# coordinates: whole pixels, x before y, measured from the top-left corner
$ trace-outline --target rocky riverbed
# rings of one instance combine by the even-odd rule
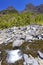
[[[27,25],[29,26],[19,27],[13,27],[8,29],[0,30],[0,65],[10,65],[8,64],[15,65],[43,65],[43,26],[39,25]]]

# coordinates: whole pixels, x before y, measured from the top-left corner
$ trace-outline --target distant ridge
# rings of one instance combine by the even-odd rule
[[[29,5],[28,3],[23,11],[24,12],[30,12],[39,13],[43,13],[43,4],[37,5],[39,6],[34,6],[34,5],[30,3]]]
[[[18,12],[13,6],[10,6],[4,10],[0,11],[0,15],[3,14],[15,13],[19,13]]]
[[[41,4],[37,6],[35,6],[31,3],[29,4],[27,4],[25,8],[21,13],[27,13],[28,12],[39,13],[43,13],[43,4]],[[21,12],[19,12],[12,6],[7,7],[5,10],[0,11],[0,16],[4,14],[15,13],[19,13]]]

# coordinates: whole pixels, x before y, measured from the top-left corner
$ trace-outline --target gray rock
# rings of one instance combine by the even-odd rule
[[[43,53],[39,51],[37,52],[40,58],[43,59]]]
[[[2,61],[1,59],[0,64],[1,65]]]
[[[33,38],[34,37],[30,35],[26,35],[26,39],[24,40],[29,41],[31,41]]]
[[[38,57],[38,58],[35,59],[38,61],[39,65],[43,65],[43,59],[42,59]]]
[[[23,27],[22,26],[21,31],[26,31],[27,29],[27,27]]]
[[[27,54],[24,54],[24,63],[22,64],[27,65],[39,65],[37,60],[30,55],[30,56],[29,58]]]
[[[1,60],[1,50],[0,52],[0,62]]]
[[[4,43],[8,44],[6,43],[13,42],[15,40],[19,40],[17,39],[24,40],[30,42],[32,42],[32,40],[43,40],[43,26],[35,25],[27,25],[29,26],[19,27],[13,27],[8,29],[0,30],[1,34],[0,32],[0,44]]]
[[[11,42],[13,42],[13,39],[12,38],[8,38],[4,40],[6,41],[2,42],[6,45]]]
[[[16,40],[15,40],[12,45],[13,47],[20,46],[23,44],[24,40],[18,40],[20,39]]]

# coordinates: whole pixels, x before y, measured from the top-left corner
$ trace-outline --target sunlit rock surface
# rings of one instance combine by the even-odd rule
[[[41,58],[37,57],[35,58],[30,55],[29,56],[26,54],[24,54],[24,63],[22,64],[27,65],[43,65],[43,60]]]
[[[43,65],[43,59],[42,59],[38,57],[39,58],[35,58],[39,64],[39,65]]]
[[[27,56],[29,55],[24,54],[24,65],[39,65],[37,61],[38,60],[34,60],[36,59],[30,55],[30,57]]]
[[[24,40],[29,42],[31,40],[35,40],[33,39],[38,40],[43,40],[43,26],[37,25],[27,25],[29,26],[19,27],[13,27],[5,30],[4,28],[4,30],[0,30],[1,34],[0,32],[0,44],[4,43],[7,44],[11,42],[13,42],[13,40],[17,40],[17,39],[21,40],[19,39]]]
[[[43,59],[43,53],[39,51],[38,50],[38,54],[41,59]]]
[[[22,45],[24,41],[22,40],[16,40],[14,41],[12,46],[14,47],[17,46],[21,46]]]
[[[14,63],[19,60],[22,59],[22,53],[19,49],[17,50],[5,51],[7,52],[7,56],[6,59],[7,63]]]
[[[27,25],[29,26],[19,27],[13,27],[8,29],[0,30],[0,64],[3,65],[9,65],[9,64],[13,65],[14,62],[14,65],[43,65],[43,26],[39,25]],[[5,52],[5,50],[6,50],[6,51]],[[7,55],[6,56],[6,54],[7,54]]]

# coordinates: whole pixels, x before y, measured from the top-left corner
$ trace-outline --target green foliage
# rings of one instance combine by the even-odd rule
[[[20,13],[22,14],[15,13],[17,14],[13,13],[8,13],[10,14],[5,14],[1,16],[0,17],[0,29],[9,28],[9,27],[18,26],[25,26],[31,24],[38,24],[43,25],[43,14],[39,14],[31,13]]]

